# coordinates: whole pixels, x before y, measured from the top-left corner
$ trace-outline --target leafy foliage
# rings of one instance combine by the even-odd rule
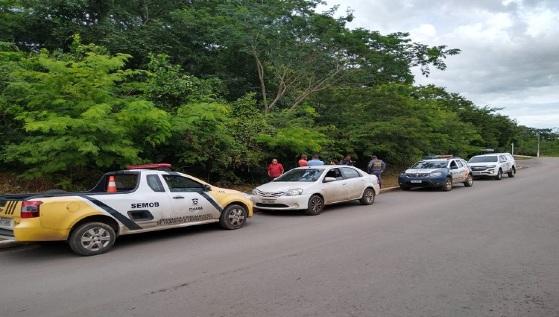
[[[170,135],[169,115],[141,97],[126,95],[119,87],[133,71],[123,70],[128,55],[106,55],[101,48],[92,45],[86,46],[76,43],[75,50],[67,54],[43,50],[38,54],[0,53],[0,65],[11,65],[6,72],[5,87],[2,91],[0,109],[20,124],[18,137],[4,148],[4,159],[9,162],[17,162],[28,168],[26,175],[32,177],[47,175],[57,175],[64,180],[69,180],[75,172],[92,168],[103,168],[118,167],[141,160],[142,149],[152,147],[165,141]]]
[[[382,34],[377,31],[347,28],[354,15],[334,16],[334,8],[319,13],[321,0],[189,0],[138,1],[0,0],[0,157],[3,169],[23,173],[28,177],[67,182],[87,180],[90,174],[142,161],[169,161],[179,168],[208,179],[234,182],[259,181],[268,160],[275,157],[291,168],[301,153],[320,153],[325,160],[336,160],[350,153],[362,168],[372,153],[377,154],[394,166],[404,166],[426,154],[453,154],[468,156],[486,147],[505,152],[513,142],[520,153],[536,154],[538,133],[548,153],[557,153],[559,146],[557,131],[538,130],[520,126],[491,106],[479,107],[460,95],[435,86],[414,86],[412,68],[417,67],[427,77],[433,69],[446,70],[446,58],[459,53],[459,49],[415,43],[407,33]]]

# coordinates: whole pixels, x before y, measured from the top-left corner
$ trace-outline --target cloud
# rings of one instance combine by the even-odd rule
[[[354,10],[355,19],[349,27],[362,27],[387,33],[400,31],[409,32],[413,40],[433,45],[445,44],[450,47],[462,49],[462,53],[447,60],[447,71],[432,71],[430,78],[423,77],[416,71],[417,84],[432,83],[461,94],[480,105],[488,105],[503,108],[502,113],[511,116],[521,124],[538,127],[559,127],[559,40],[559,0],[450,0],[442,1],[420,0],[328,0],[328,5],[339,4],[341,13],[349,7]]]

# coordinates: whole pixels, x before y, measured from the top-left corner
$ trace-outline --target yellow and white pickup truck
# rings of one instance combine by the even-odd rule
[[[67,241],[74,252],[81,255],[94,255],[106,252],[112,247],[117,237],[123,235],[217,222],[225,229],[237,229],[243,226],[248,218],[253,215],[253,204],[246,194],[233,190],[218,188],[189,175],[159,169],[170,168],[170,164],[149,164],[145,165],[130,166],[128,170],[115,171],[103,175],[95,187],[88,192],[49,192],[38,194],[4,195],[0,197],[0,237],[21,242],[46,241]]]

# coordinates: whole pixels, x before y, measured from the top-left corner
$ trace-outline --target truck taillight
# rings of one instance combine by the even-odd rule
[[[40,201],[24,201],[22,202],[21,213],[21,218],[30,218],[39,217],[40,215],[40,205],[44,202]]]

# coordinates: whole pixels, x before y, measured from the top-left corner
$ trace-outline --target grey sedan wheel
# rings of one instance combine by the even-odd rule
[[[360,199],[360,203],[363,205],[370,205],[374,203],[375,197],[375,193],[373,189],[372,188],[368,188],[364,190],[362,198]]]
[[[222,213],[220,217],[220,225],[224,228],[230,230],[238,229],[242,227],[246,222],[247,217],[248,213],[245,207],[240,205],[234,204],[228,206]]]
[[[114,230],[110,225],[100,222],[91,222],[89,223],[85,223],[73,230],[68,241],[71,249],[77,254],[87,256],[95,255],[104,253],[111,249],[116,239],[116,234]]]
[[[314,216],[320,214],[322,211],[324,207],[324,201],[322,197],[318,195],[314,195],[309,198],[308,207],[305,213],[308,215]]]

